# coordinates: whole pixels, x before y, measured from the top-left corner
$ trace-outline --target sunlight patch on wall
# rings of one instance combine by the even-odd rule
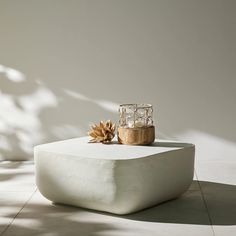
[[[189,130],[177,135],[178,138],[184,141],[194,143],[196,147],[195,164],[195,168],[198,180],[214,182],[225,184],[229,184],[234,185],[236,184],[235,162],[236,152],[236,143],[232,142],[216,136],[203,132],[195,130]]]
[[[11,95],[0,93],[0,111],[1,109],[0,116],[0,130],[1,136],[7,138],[8,142],[7,150],[6,145],[0,147],[1,151],[7,153],[11,154],[11,151],[18,151],[18,155],[22,155],[22,151],[27,154],[31,155],[33,151],[32,147],[36,143],[42,141],[43,137],[41,130],[41,123],[38,117],[36,112],[19,107],[16,103],[14,99]],[[31,100],[31,96],[29,94],[27,99]],[[34,92],[32,95],[32,100],[34,100]],[[37,106],[37,103],[34,105]],[[39,110],[36,106],[37,110]]]
[[[117,103],[106,100],[99,100],[88,97],[78,92],[73,91],[69,89],[63,89],[64,93],[73,98],[76,99],[84,101],[87,101],[97,105],[98,106],[105,110],[113,113],[117,113],[118,112],[119,104]]]
[[[0,102],[1,100],[0,107],[1,112],[0,114],[0,118],[1,122],[4,122],[5,128],[4,126],[5,130],[6,133],[13,132],[16,128],[28,131],[30,132],[30,131],[40,127],[40,123],[37,117],[30,113],[26,112],[20,108],[16,105],[12,96],[6,94],[0,93]]]
[[[11,150],[11,148],[9,143],[6,137],[2,135],[0,137],[0,149],[7,150]]]
[[[33,151],[33,146],[42,142],[46,138],[43,129],[43,124],[42,124],[39,116],[42,110],[51,107],[57,107],[58,103],[56,95],[48,88],[38,80],[33,83],[32,90],[23,95],[4,93],[4,87],[1,85],[0,94],[0,130],[1,140],[0,145],[1,159],[16,160],[24,160],[32,157]],[[0,65],[0,76],[9,80],[14,83],[25,82],[26,76],[19,71],[12,68]]]
[[[26,95],[21,96],[19,99],[19,103],[23,108],[26,111],[30,113],[38,114],[43,108],[48,107],[56,107],[58,104],[56,96],[47,88],[45,87],[39,87],[34,93]]]
[[[82,94],[68,89],[63,89],[64,93],[73,98],[84,101],[91,101],[89,98]]]
[[[26,160],[32,158],[33,152],[33,147],[38,144],[45,142],[76,137],[86,134],[82,127],[84,116],[80,121],[80,117],[71,119],[71,113],[67,111],[67,115],[61,116],[65,107],[70,106],[70,98],[84,102],[89,106],[96,107],[96,110],[107,111],[111,113],[117,113],[119,104],[110,101],[93,99],[73,90],[62,88],[57,89],[48,87],[45,81],[41,81],[40,78],[28,81],[27,77],[19,71],[12,68],[0,65],[0,86],[0,134],[2,137],[0,144],[0,159],[11,160]],[[8,89],[12,84],[12,86],[16,88],[15,84],[19,85],[20,93],[8,92],[12,90],[5,89],[4,85],[7,82]],[[60,96],[62,92],[64,96]],[[70,111],[74,111],[72,107]]]
[[[0,74],[1,74],[13,82],[21,82],[26,80],[25,75],[19,71],[15,69],[9,67],[3,66],[5,65],[0,65]]]
[[[219,161],[223,159],[225,161],[235,161],[236,153],[236,144],[227,140],[221,138],[210,134],[195,130],[189,130],[185,132],[177,135],[176,136],[178,139],[183,140],[187,142],[191,142],[195,144],[196,146],[196,152],[198,159],[198,160],[203,161]]]
[[[93,102],[103,109],[113,113],[118,113],[119,105],[119,104],[105,100],[93,100]]]

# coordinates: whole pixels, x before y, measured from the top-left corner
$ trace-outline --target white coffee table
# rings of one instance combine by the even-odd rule
[[[36,169],[36,181],[39,191],[48,199],[56,203],[62,203],[92,209],[119,214],[128,214],[177,197],[186,191],[192,182],[194,170],[194,158],[195,148],[193,144],[181,143],[161,140],[157,140],[152,146],[131,146],[118,144],[118,143],[106,145],[99,143],[88,143],[89,138],[86,137],[72,139],[35,146],[34,154]]]

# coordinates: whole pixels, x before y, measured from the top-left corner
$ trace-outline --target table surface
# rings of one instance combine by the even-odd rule
[[[98,159],[112,159],[116,160],[123,159],[132,159],[144,157],[162,153],[181,149],[195,146],[192,144],[186,143],[182,143],[174,141],[156,139],[152,145],[146,146],[137,146],[125,145],[119,144],[116,140],[111,144],[93,143],[89,143],[90,137],[81,137],[79,138],[75,138],[56,142],[39,145],[35,147],[36,150],[68,155],[78,157],[84,157]]]

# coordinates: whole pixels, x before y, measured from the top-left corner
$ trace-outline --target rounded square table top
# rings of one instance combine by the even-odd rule
[[[192,144],[166,140],[156,139],[152,145],[146,146],[137,146],[119,144],[117,141],[113,141],[111,144],[93,143],[89,143],[90,137],[84,137],[76,138],[60,141],[44,144],[39,145],[34,148],[37,150],[54,153],[69,155],[74,157],[78,157],[99,159],[122,160],[140,158],[147,156],[150,156],[162,153],[173,151],[190,147],[194,147],[194,145]]]

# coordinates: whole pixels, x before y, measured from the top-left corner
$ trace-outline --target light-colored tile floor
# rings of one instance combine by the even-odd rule
[[[34,167],[33,163],[27,162],[0,162],[0,236],[29,236],[33,235],[54,236],[74,235],[89,236],[155,236],[176,235],[182,236],[186,235],[201,236],[224,236],[222,235],[232,236],[236,235],[236,187],[233,183],[235,179],[235,174],[231,165],[224,163],[223,168],[219,174],[219,164],[209,162],[205,163],[198,163],[195,176],[195,180],[190,188],[182,197],[134,214],[125,216],[119,216],[73,207],[62,205],[54,205],[40,194],[36,188],[34,177]],[[221,182],[219,182],[220,176],[222,177]]]

